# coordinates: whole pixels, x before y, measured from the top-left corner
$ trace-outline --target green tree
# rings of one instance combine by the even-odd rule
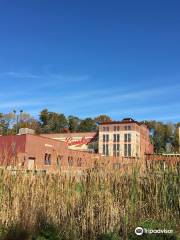
[[[68,127],[71,132],[75,132],[78,131],[78,127],[79,127],[81,121],[78,117],[70,115],[68,118]]]
[[[179,152],[179,147],[180,141],[179,143],[180,139],[179,132],[180,123],[179,121],[176,125],[175,123],[175,128],[173,142],[174,152]]]
[[[155,152],[158,153],[166,152],[166,144],[168,143],[172,143],[170,144],[174,145],[175,137],[175,129],[176,129],[174,124],[170,123],[166,123],[166,124],[162,122],[154,121],[146,121],[142,122],[145,123],[150,130],[152,142],[153,143]]]
[[[12,133],[11,126],[13,125],[14,119],[14,114],[12,113],[2,114],[1,112],[0,117],[0,134],[3,135],[7,135]]]
[[[60,114],[55,112],[50,112],[46,109],[44,109],[40,114],[41,128],[41,132],[46,133],[54,133],[63,132],[64,130],[64,129],[68,127],[68,122],[64,114]]]
[[[83,120],[82,120],[80,124],[79,123],[78,131],[81,132],[92,132],[97,130],[97,126],[95,122],[92,118],[87,118]]]
[[[36,133],[40,133],[40,122],[30,115],[31,114],[26,113],[22,113],[21,115],[20,113],[18,120],[18,124],[17,122],[13,125],[13,129],[15,133],[17,129],[24,128],[28,128],[32,129],[36,131]]]
[[[95,116],[94,121],[100,123],[105,122],[109,122],[113,120],[107,115],[100,115],[96,117]]]
[[[43,109],[40,113],[40,119],[42,126],[46,126],[48,123],[49,118],[49,114],[48,109]]]

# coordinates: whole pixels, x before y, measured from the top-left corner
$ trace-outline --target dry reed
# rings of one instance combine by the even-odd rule
[[[104,167],[99,168],[98,166],[94,169],[83,173],[80,177],[72,174],[66,175],[60,171],[56,174],[48,174],[20,171],[15,172],[1,169],[0,174],[0,225],[7,228],[17,224],[22,229],[27,230],[33,234],[41,229],[43,224],[51,224],[57,227],[64,239],[80,240],[81,239],[96,239],[101,234],[109,232],[117,232],[122,239],[128,239],[128,233],[134,231],[134,228],[146,221],[153,221],[165,224],[164,226],[168,226],[173,223],[173,227],[178,231],[180,216],[179,212],[180,208],[180,196],[179,185],[180,181],[179,177],[178,166],[171,168],[162,169],[157,163],[152,169],[145,169],[142,174],[137,167],[127,172],[122,172]]]

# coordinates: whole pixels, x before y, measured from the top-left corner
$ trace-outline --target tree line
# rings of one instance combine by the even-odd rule
[[[20,128],[30,128],[35,130],[37,134],[46,133],[51,133],[74,132],[92,132],[98,130],[98,123],[108,121],[112,121],[111,117],[104,115],[100,115],[94,118],[89,117],[82,119],[76,116],[66,116],[62,113],[52,112],[47,109],[43,109],[40,113],[38,119],[36,119],[29,114],[21,111],[19,115],[14,112],[4,114],[0,113],[0,135],[7,135],[19,133],[18,132]],[[162,152],[174,152],[178,151],[179,142],[178,137],[178,127],[180,127],[180,122],[176,123],[165,123],[158,121],[142,121],[147,125],[150,130],[150,134],[151,140],[154,146],[155,152],[159,153]]]

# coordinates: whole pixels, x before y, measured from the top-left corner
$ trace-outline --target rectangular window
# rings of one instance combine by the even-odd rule
[[[73,166],[73,157],[69,156],[68,158],[68,162],[69,166]]]
[[[121,150],[120,149],[120,145],[118,143],[117,145],[117,151]]]
[[[51,154],[49,154],[45,153],[44,162],[45,165],[51,165]]]
[[[131,126],[125,126],[125,130],[131,130]]]
[[[128,142],[131,142],[131,134],[128,134]]]
[[[44,160],[44,164],[47,165],[47,155],[49,154],[45,153]]]
[[[48,165],[51,165],[51,154],[48,154]]]
[[[130,158],[131,154],[131,144],[128,144],[128,155]]]
[[[124,142],[131,142],[131,134],[124,134]]]
[[[120,135],[118,133],[116,137],[117,138],[117,142],[121,141],[120,140]]]
[[[106,154],[105,149],[105,144],[103,144],[103,155],[105,155]]]
[[[110,155],[109,154],[109,146],[110,145],[106,144],[106,156]]]
[[[106,142],[109,142],[109,135],[107,133],[106,138]]]
[[[116,154],[117,157],[121,156],[120,155],[120,144],[117,144],[116,149],[117,149]]]
[[[113,156],[116,156],[116,144],[113,144]]]
[[[124,156],[127,157],[127,144],[124,144]]]
[[[117,125],[117,131],[121,130],[120,129],[119,125],[118,127]]]
[[[124,144],[124,156],[127,157],[131,157],[131,144]]]
[[[80,167],[82,166],[82,160],[83,159],[79,158],[77,160],[77,166]]]
[[[113,156],[118,157],[120,156],[120,144],[113,144]]]
[[[114,126],[114,131],[116,131],[116,126]]]
[[[116,134],[113,134],[113,142],[116,142]]]
[[[124,134],[124,142],[127,142],[128,136],[127,138],[127,134]]]
[[[106,140],[106,136],[107,135],[103,134],[103,142],[107,141]]]

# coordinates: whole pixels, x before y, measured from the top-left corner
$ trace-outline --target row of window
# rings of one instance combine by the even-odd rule
[[[124,134],[124,142],[131,142],[131,135],[129,132],[128,134]],[[120,134],[113,134],[113,142],[120,142]],[[109,135],[107,134],[103,134],[103,142],[109,142]]]
[[[120,131],[120,126],[114,126],[114,131]],[[124,130],[131,130],[131,126],[127,125],[129,126],[124,126]],[[103,127],[103,131],[109,131],[109,127]]]
[[[44,164],[47,165],[51,165],[51,154],[45,153],[44,160]],[[63,156],[59,155],[58,154],[56,161],[57,165],[60,166],[62,161]],[[69,156],[68,159],[68,164],[69,166],[73,166],[74,165],[74,161],[72,156]],[[77,158],[77,166],[80,167],[82,166],[82,158]]]
[[[124,144],[124,156],[127,157],[131,157],[131,144]],[[120,156],[120,144],[113,144],[113,156],[117,157]],[[108,156],[109,154],[109,145],[107,144],[103,144],[103,155],[104,155]]]

